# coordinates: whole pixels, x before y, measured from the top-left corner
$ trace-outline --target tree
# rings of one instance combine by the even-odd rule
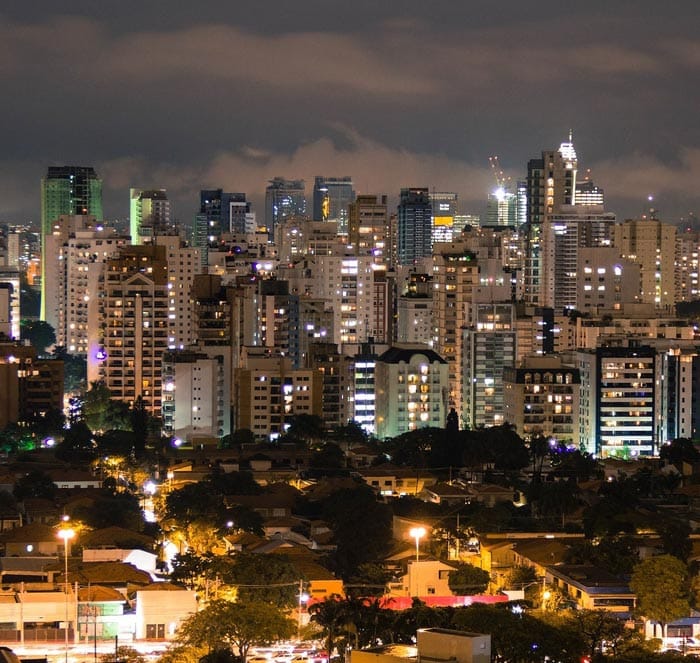
[[[215,570],[226,584],[237,586],[239,600],[269,603],[284,608],[288,608],[296,604],[298,597],[300,574],[285,555],[264,555],[253,553],[239,553],[229,560],[219,558],[222,563],[215,566]]]
[[[479,594],[484,592],[488,586],[490,579],[490,574],[486,571],[470,564],[466,563],[458,566],[455,570],[450,572],[448,576],[448,586],[453,593],[461,595],[466,595]]]
[[[350,620],[350,615],[351,611],[349,601],[335,594],[328,597],[323,601],[315,603],[309,607],[310,619],[319,625],[323,630],[325,645],[329,660],[333,655],[333,651],[338,636],[347,632],[347,626]]]
[[[176,639],[182,644],[194,646],[204,646],[213,651],[232,647],[238,650],[243,663],[245,663],[249,648],[255,645],[265,645],[290,637],[293,631],[292,623],[279,608],[265,602],[253,601],[232,602],[225,600],[215,600],[202,610],[189,617],[181,626]]]
[[[604,610],[583,610],[574,611],[571,620],[575,631],[583,641],[587,653],[591,661],[603,654],[603,645],[611,649],[617,649],[626,638],[629,631],[618,617]]]
[[[527,585],[536,582],[537,578],[535,570],[533,567],[525,565],[515,565],[510,570],[506,579],[506,586],[510,589],[523,589]]]
[[[635,566],[630,583],[630,587],[637,597],[637,612],[647,619],[660,624],[663,638],[665,632],[665,625],[674,620],[686,616],[690,613],[689,592],[689,579],[687,566],[676,557],[667,554],[645,559]]]
[[[43,498],[51,500],[55,498],[58,488],[49,475],[42,471],[38,470],[33,470],[17,481],[13,489],[13,494],[17,499],[21,501],[27,498]]]
[[[691,439],[685,438],[678,438],[662,446],[659,452],[660,458],[674,464],[680,471],[682,463],[697,463],[700,459],[700,453]]]
[[[125,646],[118,646],[116,653],[116,659],[121,663],[145,663],[146,658],[135,649],[133,647]],[[109,663],[115,660],[114,654],[107,654],[101,656],[100,660],[105,663]]]
[[[377,502],[374,491],[366,484],[357,486],[336,491],[323,501],[321,506],[323,518],[330,523],[337,549],[332,555],[332,563],[339,575],[347,579],[355,574],[360,565],[369,562],[377,562],[390,547],[392,514],[390,508],[385,504]],[[362,537],[361,545],[357,545],[359,532]]]
[[[38,355],[44,354],[48,348],[54,345],[56,341],[55,329],[48,323],[44,321],[23,319],[20,323],[20,336],[23,341],[29,341],[30,345],[35,349]]]

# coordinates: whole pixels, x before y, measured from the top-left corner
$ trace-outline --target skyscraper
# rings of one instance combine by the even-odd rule
[[[563,142],[557,150],[543,151],[540,159],[533,159],[528,162],[527,185],[527,203],[525,289],[524,294],[526,302],[537,305],[540,301],[542,284],[541,263],[541,230],[543,222],[559,210],[562,205],[573,205],[575,201],[577,162],[577,158],[570,134],[568,142]]]
[[[398,265],[411,265],[415,264],[424,257],[430,257],[432,252],[432,206],[428,188],[405,188],[401,190],[398,208]]]
[[[351,176],[338,177],[332,177],[316,176],[313,191],[313,221],[337,221],[339,234],[348,234],[348,207],[355,199],[355,193]]]
[[[449,192],[433,192],[429,195],[432,207],[432,242],[449,242],[453,240],[454,234],[454,218],[457,213],[457,194]]]
[[[132,245],[139,245],[154,241],[155,236],[171,233],[170,204],[165,189],[147,190],[132,188],[130,192],[130,230]]]
[[[81,166],[53,166],[48,168],[46,177],[41,180],[41,228],[42,250],[42,276],[45,265],[45,237],[52,233],[52,222],[62,215],[90,215],[99,220],[103,219],[102,198],[102,181],[97,175],[94,168]],[[46,301],[46,296],[44,284],[42,279],[42,297],[40,318],[45,321]]]
[[[265,220],[269,238],[273,239],[276,226],[284,220],[294,216],[306,216],[305,184],[303,180],[287,180],[281,177],[276,177],[270,180],[266,192],[266,215]]]

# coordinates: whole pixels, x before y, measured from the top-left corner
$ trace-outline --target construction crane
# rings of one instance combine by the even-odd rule
[[[489,163],[497,185],[496,195],[502,197],[505,193],[505,189],[512,178],[506,176],[503,170],[501,169],[498,156],[491,156],[489,159]]]

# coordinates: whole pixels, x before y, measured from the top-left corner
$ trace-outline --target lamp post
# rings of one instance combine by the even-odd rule
[[[416,549],[416,561],[419,561],[419,556],[420,552],[419,549],[419,545],[420,539],[426,535],[426,528],[422,527],[415,527],[410,529],[409,534],[411,537],[415,539]]]
[[[68,604],[68,547],[69,541],[76,535],[73,529],[69,527],[64,527],[58,530],[58,537],[64,541],[64,577],[65,607],[65,626],[64,630],[65,634],[65,661],[68,662],[69,639],[68,634],[69,615]]]
[[[301,641],[302,612],[303,604],[309,600],[309,595],[303,592],[304,586],[304,582],[301,578],[299,581],[298,610],[297,631],[297,641]]]

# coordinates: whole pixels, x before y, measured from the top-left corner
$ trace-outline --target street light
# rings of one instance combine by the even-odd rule
[[[415,527],[410,529],[409,534],[411,537],[415,539],[416,547],[416,561],[419,561],[419,545],[420,539],[426,535],[426,528],[422,527]]]
[[[68,636],[69,612],[68,607],[68,545],[70,540],[74,538],[76,532],[71,528],[66,526],[59,529],[57,535],[64,543],[64,574],[65,606],[65,661],[68,662],[69,639]]]

